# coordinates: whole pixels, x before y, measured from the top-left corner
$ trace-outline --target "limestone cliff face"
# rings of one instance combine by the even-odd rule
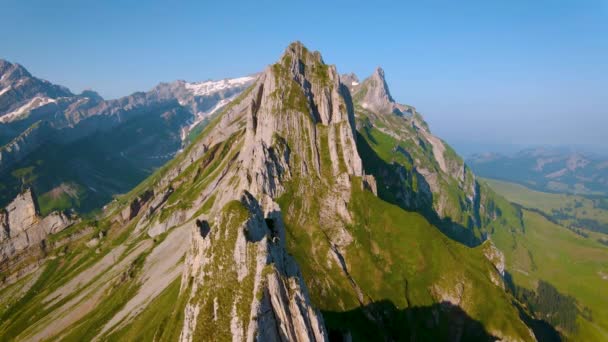
[[[9,230],[11,235],[15,236],[23,232],[38,221],[38,211],[32,191],[29,189],[18,195],[6,208],[8,215]]]

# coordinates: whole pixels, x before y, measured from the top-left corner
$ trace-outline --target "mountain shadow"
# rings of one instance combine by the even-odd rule
[[[324,311],[322,312],[328,331],[330,341],[458,341],[496,341],[499,339],[488,332],[481,323],[473,319],[459,307],[447,302],[428,306],[399,309],[390,301],[384,300],[348,311],[342,312]]]
[[[450,217],[440,218],[433,208],[433,194],[428,183],[423,176],[414,169],[410,171],[398,163],[388,163],[379,157],[360,132],[357,132],[356,144],[363,163],[365,173],[374,176],[377,183],[378,197],[385,201],[398,206],[406,210],[417,212],[423,216],[432,224],[437,227],[448,237],[471,247],[477,246],[483,242],[479,237],[475,236],[473,226],[467,227],[453,221]],[[417,190],[411,188],[406,180],[416,178]],[[410,158],[406,150],[401,149],[397,151]],[[372,135],[367,136],[373,139]]]

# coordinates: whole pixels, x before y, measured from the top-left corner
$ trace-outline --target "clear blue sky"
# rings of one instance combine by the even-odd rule
[[[191,81],[239,76],[259,71],[277,59],[289,42],[299,39],[312,49],[320,50],[326,62],[337,65],[340,72],[354,72],[363,78],[379,65],[384,68],[393,94],[398,101],[416,106],[426,118],[434,132],[452,143],[515,144],[577,144],[608,148],[608,0],[571,0],[395,1],[328,1],[260,1],[235,2],[223,1],[96,1],[0,0],[0,57],[23,64],[35,75],[66,86],[76,92],[90,87],[109,99],[140,90],[148,90],[159,82],[183,79]]]

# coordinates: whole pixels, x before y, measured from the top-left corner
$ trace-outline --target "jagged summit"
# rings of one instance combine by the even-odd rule
[[[26,68],[21,65],[17,63],[12,63],[4,59],[0,59],[0,80],[5,82],[19,79],[23,77],[31,77],[32,75],[28,72]]]
[[[370,77],[369,77],[362,82],[360,86],[354,89],[354,96],[361,101],[359,101],[362,107],[373,112],[383,114],[393,113],[399,115],[410,115],[414,114],[415,110],[413,107],[397,103],[392,97],[387,83],[385,79],[385,75],[384,71],[381,67],[377,67]]]
[[[375,86],[373,89],[378,97],[385,99],[389,102],[395,102],[390,93],[389,88],[386,82],[385,77],[385,73],[383,69],[378,65],[370,77],[370,81],[371,80]]]
[[[325,64],[319,51],[310,51],[302,42],[298,41],[294,41],[288,45],[280,59],[286,58],[285,56],[289,55],[297,59],[306,59],[309,57],[313,57],[316,62]]]
[[[336,175],[340,172],[341,164],[349,173],[360,176],[363,174],[359,155],[356,150],[354,120],[354,114],[347,90],[342,87],[338,73],[334,65],[326,65],[319,52],[311,52],[300,43],[296,42],[291,44],[278,62],[267,68],[252,87],[251,93],[241,103],[247,104],[249,108],[246,116],[247,126],[245,150],[241,155],[249,165],[265,165],[259,158],[268,156],[278,137],[286,141],[291,148],[289,153],[298,155],[289,171],[275,177],[283,177],[295,172],[309,175],[312,174],[321,175],[323,169],[327,167]],[[319,145],[322,136],[327,138],[331,165],[323,165],[322,151]],[[263,189],[274,195],[276,188],[270,184],[279,184],[278,180],[266,184],[258,183],[258,189],[249,189],[253,194]],[[251,170],[266,175],[267,170],[255,170]],[[286,159],[285,164],[290,157],[289,155],[275,160]],[[268,179],[268,177],[256,177],[252,179]],[[277,165],[277,171],[286,169]]]
[[[318,51],[310,51],[300,42],[294,42],[289,45],[279,61],[271,66],[267,73],[271,72],[276,81],[290,79],[295,81],[300,90],[292,89],[290,82],[278,84],[290,91],[294,90],[287,99],[289,106],[294,105],[292,109],[300,111],[309,111],[315,121],[326,124],[350,119],[352,123],[353,109],[346,107],[344,90],[341,86],[340,77],[334,65],[327,65]],[[304,109],[304,101],[297,103],[300,93],[304,95],[308,109]]]
[[[11,87],[17,91],[15,92],[23,95],[24,96],[28,93],[43,95],[54,98],[62,96],[72,96],[73,94],[65,87],[53,84],[47,81],[32,76],[32,74],[23,66],[17,63],[12,63],[6,60],[0,59],[0,95],[8,92],[7,88]]]
[[[56,102],[58,98],[72,96],[74,95],[66,88],[32,76],[24,67],[16,63],[11,63],[5,60],[0,60],[0,124],[9,123],[27,117],[28,113],[33,110]]]

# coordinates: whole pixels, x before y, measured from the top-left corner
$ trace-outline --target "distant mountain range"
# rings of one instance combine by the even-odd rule
[[[254,77],[249,77],[192,83],[181,81],[160,84],[148,92],[140,92],[114,100],[105,100],[92,90],[75,95],[66,88],[32,76],[23,66],[0,60],[0,190],[0,204],[4,205],[25,187],[32,187],[39,193],[43,210],[75,208],[86,212],[109,201],[112,195],[128,191],[154,170],[169,160],[187,144],[189,132],[200,130],[205,121],[253,82]]]
[[[468,163],[479,176],[504,180],[518,183],[537,190],[588,195],[608,195],[608,159],[555,148],[535,148],[527,149],[511,155],[491,153],[476,154],[467,159]]]

